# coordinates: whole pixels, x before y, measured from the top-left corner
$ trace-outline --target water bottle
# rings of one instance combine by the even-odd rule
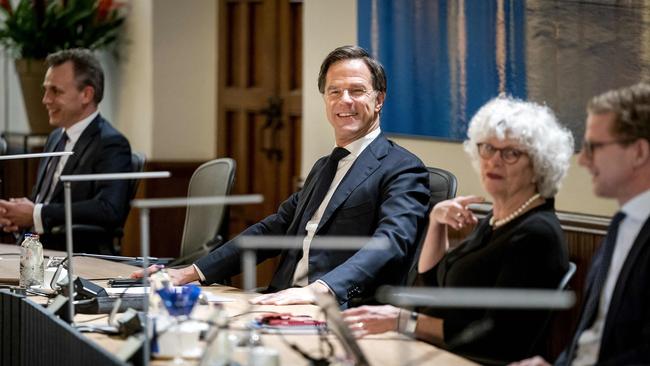
[[[32,234],[32,240],[34,244],[34,252],[37,259],[35,267],[35,277],[38,281],[38,283],[41,287],[44,283],[44,276],[45,264],[43,252],[43,246],[40,240],[40,236],[36,234]]]
[[[32,286],[42,286],[44,277],[44,268],[43,247],[39,240],[39,236],[34,234],[26,234],[21,245],[20,270],[20,276],[19,285],[23,288],[28,288]]]

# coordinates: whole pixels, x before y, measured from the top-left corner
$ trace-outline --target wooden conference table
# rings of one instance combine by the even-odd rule
[[[423,342],[413,340],[399,334],[392,332],[361,339],[357,341],[372,365],[419,365],[424,364],[453,365],[475,365],[470,361]],[[233,301],[221,303],[228,316],[239,315],[231,325],[231,333],[245,337],[245,325],[262,311],[310,315],[316,318],[321,318],[319,309],[313,305],[276,306],[250,305],[247,300],[257,294],[245,293],[239,289],[223,286],[202,287],[203,291],[232,299]],[[263,346],[275,349],[279,352],[281,365],[308,365],[307,361],[289,347],[286,341],[297,344],[309,354],[319,355],[320,341],[318,335],[285,335],[281,337],[277,335],[261,334]],[[128,265],[87,257],[75,257],[73,263],[76,275],[93,280],[104,287],[107,278],[126,277],[136,268]],[[9,253],[19,253],[19,248],[14,245],[0,244],[0,284],[17,284],[18,280],[19,256]],[[94,333],[84,333],[84,335],[112,354],[118,353],[126,343],[120,338]],[[108,316],[77,314],[74,323],[106,325]],[[192,315],[197,318],[208,317],[209,305],[199,305]],[[333,336],[329,336],[337,356],[343,356],[344,352],[341,346]],[[244,350],[236,350],[233,355],[241,364],[246,364],[246,356]],[[158,365],[171,364],[171,360],[154,359],[151,364]],[[45,251],[45,255],[64,256],[62,252]],[[45,302],[42,297],[35,296],[30,299],[40,303]],[[187,360],[190,364],[199,362]]]

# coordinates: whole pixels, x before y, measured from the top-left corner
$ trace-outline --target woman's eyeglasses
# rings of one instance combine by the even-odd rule
[[[498,151],[500,154],[500,156],[503,161],[509,164],[514,164],[518,161],[521,156],[527,153],[523,151],[515,148],[510,147],[502,148],[497,148],[492,145],[488,143],[478,143],[477,146],[480,157],[484,159],[491,159]]]

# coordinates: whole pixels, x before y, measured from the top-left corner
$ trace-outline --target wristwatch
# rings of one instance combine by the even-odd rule
[[[418,313],[414,311],[412,312],[402,309],[399,314],[398,321],[398,332],[411,337],[415,337],[415,332],[417,324]]]
[[[415,337],[415,332],[417,324],[418,313],[414,311],[410,313],[405,325],[404,334],[405,334],[411,337]]]

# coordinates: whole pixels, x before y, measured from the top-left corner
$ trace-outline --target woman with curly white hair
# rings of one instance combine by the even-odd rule
[[[478,220],[467,206],[472,203],[483,202],[483,197],[465,196],[437,203],[430,213],[430,223],[418,264],[418,270],[424,283],[429,286],[450,287],[523,288],[556,288],[568,267],[568,255],[563,233],[554,209],[554,198],[567,171],[573,150],[573,137],[567,129],[559,125],[552,111],[546,106],[505,97],[500,97],[490,101],[479,110],[471,121],[464,147],[478,172],[484,189],[492,198],[492,210],[483,220]],[[441,345],[452,343],[457,345],[452,351],[467,355],[505,361],[516,360],[540,352],[541,334],[547,320],[548,312],[480,309],[428,309],[413,313],[390,306],[366,306],[344,312],[346,320],[359,336],[395,330]],[[447,227],[458,229],[475,224],[475,228],[465,241],[449,252]],[[474,339],[462,341],[462,332],[485,319],[491,319],[492,328]]]

